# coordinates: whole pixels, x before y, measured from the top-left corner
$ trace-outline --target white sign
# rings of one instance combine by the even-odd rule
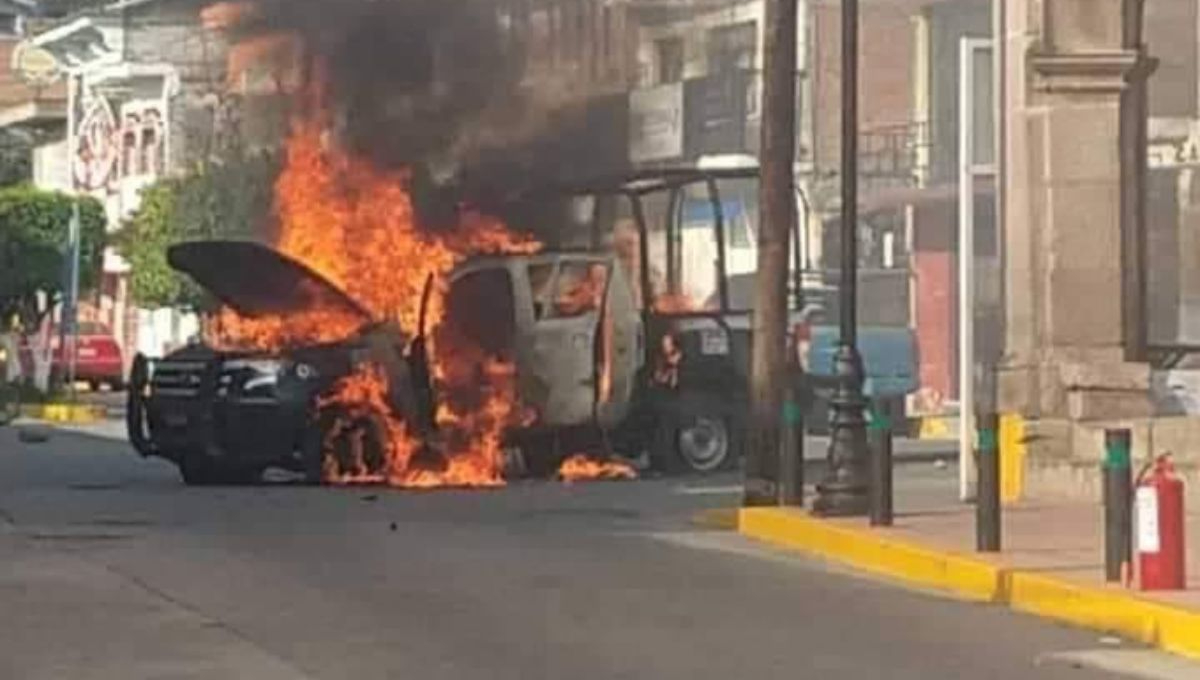
[[[1200,167],[1200,141],[1193,135],[1184,140],[1173,142],[1151,143],[1148,149],[1148,167],[1156,168]]]
[[[674,83],[653,88],[634,90],[630,95],[630,160],[635,163],[676,158],[683,156],[684,128],[683,105],[683,83]]]
[[[1136,536],[1138,553],[1155,554],[1160,551],[1159,518],[1158,498],[1156,489],[1149,487],[1139,487],[1136,492],[1136,504],[1137,526]]]

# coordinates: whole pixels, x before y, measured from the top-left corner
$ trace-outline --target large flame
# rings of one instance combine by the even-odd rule
[[[308,86],[279,87],[303,98],[286,146],[286,164],[275,185],[276,248],[319,273],[365,307],[377,321],[393,322],[410,337],[421,335],[431,343],[432,371],[439,397],[436,441],[424,441],[393,411],[388,372],[381,366],[365,366],[343,379],[317,404],[322,413],[337,418],[326,434],[326,479],[342,483],[385,483],[400,487],[495,486],[503,484],[503,436],[509,428],[529,425],[532,415],[516,401],[516,370],[511,356],[498,356],[455,333],[451,324],[444,324],[449,273],[467,257],[478,254],[531,253],[541,248],[535,240],[516,234],[495,219],[464,211],[454,229],[434,233],[417,225],[408,171],[384,170],[339,148],[332,138],[330,108],[324,104],[326,71],[314,60]],[[268,351],[299,345],[341,341],[358,331],[361,320],[336,310],[316,309],[295,316],[246,319],[225,310],[213,323],[213,342]],[[232,84],[261,61],[273,60],[280,82],[299,81],[304,50],[296,36],[265,33],[232,45],[228,74]],[[608,274],[600,268],[591,272],[558,303],[566,314],[600,309]],[[218,31],[236,27],[255,15],[254,3],[238,0],[213,3],[202,13],[205,27]],[[617,467],[573,462],[564,467],[564,480],[596,476],[629,476]],[[383,465],[366,459],[364,421],[373,437],[385,439]],[[601,375],[600,394],[605,401],[611,392],[611,369]],[[605,362],[611,362],[611,320],[606,319]],[[426,305],[425,290],[432,283]]]
[[[362,460],[347,467],[330,463],[327,450],[326,479],[344,483],[386,483],[402,487],[491,486],[503,484],[502,436],[507,428],[524,423],[527,417],[515,397],[515,368],[507,357],[490,356],[462,341],[440,342],[438,331],[443,318],[448,275],[464,258],[481,253],[529,253],[541,248],[537,242],[509,231],[501,222],[466,212],[455,229],[435,235],[418,227],[410,194],[408,172],[386,172],[345,153],[331,142],[322,115],[296,121],[288,141],[285,167],[276,184],[277,249],[316,271],[361,303],[377,320],[396,322],[410,337],[425,332],[433,342],[434,376],[441,394],[472,394],[472,400],[452,399],[441,405],[436,417],[443,438],[436,465],[417,464],[422,444],[389,407],[387,373],[373,366],[345,378],[319,406],[323,409],[338,407],[348,422],[364,416],[383,423],[387,463],[373,469]],[[299,344],[340,341],[356,331],[358,321],[334,310],[319,309],[291,316],[247,319],[227,311],[218,316],[214,333],[219,342],[272,351]],[[433,284],[421,329],[421,307],[427,282]],[[338,437],[341,422],[328,435]]]

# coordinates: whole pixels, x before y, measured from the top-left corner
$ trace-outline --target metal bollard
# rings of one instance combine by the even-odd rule
[[[1126,580],[1132,561],[1132,486],[1130,449],[1131,437],[1129,429],[1117,429],[1105,431],[1105,456],[1103,465],[1104,485],[1103,489],[1105,533],[1105,570],[1106,580],[1111,583],[1119,583]]]
[[[976,503],[976,536],[977,552],[1000,552],[1002,543],[1000,481],[1000,455],[998,443],[999,417],[995,412],[977,416],[978,456],[978,468]]]
[[[784,506],[803,507],[805,477],[804,464],[804,430],[802,409],[798,399],[798,391],[790,380],[786,392],[782,424],[780,462],[780,504]]]
[[[869,518],[871,526],[892,526],[894,521],[893,456],[893,435],[891,424],[884,418],[877,416],[872,420],[869,430],[870,459],[870,475]]]

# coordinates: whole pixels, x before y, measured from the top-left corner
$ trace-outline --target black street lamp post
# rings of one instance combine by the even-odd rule
[[[858,79],[858,0],[842,0],[842,86],[840,287],[840,343],[834,359],[838,385],[832,397],[831,438],[828,453],[828,472],[817,488],[818,495],[813,506],[814,513],[824,516],[851,516],[866,515],[868,510],[867,478],[867,448],[863,362],[857,346],[857,263]]]

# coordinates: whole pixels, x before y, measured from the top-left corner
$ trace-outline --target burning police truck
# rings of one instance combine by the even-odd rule
[[[173,267],[193,278],[237,317],[240,337],[273,331],[272,322],[294,328],[293,339],[246,347],[223,347],[219,328],[209,342],[187,347],[154,362],[139,356],[133,372],[128,413],[130,439],[141,454],[173,461],[188,484],[234,483],[255,480],[269,466],[300,472],[308,482],[373,482],[407,486],[487,486],[502,483],[503,471],[518,462],[525,468],[552,470],[603,432],[627,432],[641,422],[632,416],[645,339],[630,287],[611,257],[579,253],[539,253],[484,256],[466,260],[448,275],[440,323],[432,334],[427,327],[435,281],[427,280],[416,334],[408,335],[396,323],[376,320],[367,309],[311,268],[269,247],[249,242],[197,242],[172,247],[167,258]],[[323,342],[307,342],[311,325],[339,332],[319,334]]]

